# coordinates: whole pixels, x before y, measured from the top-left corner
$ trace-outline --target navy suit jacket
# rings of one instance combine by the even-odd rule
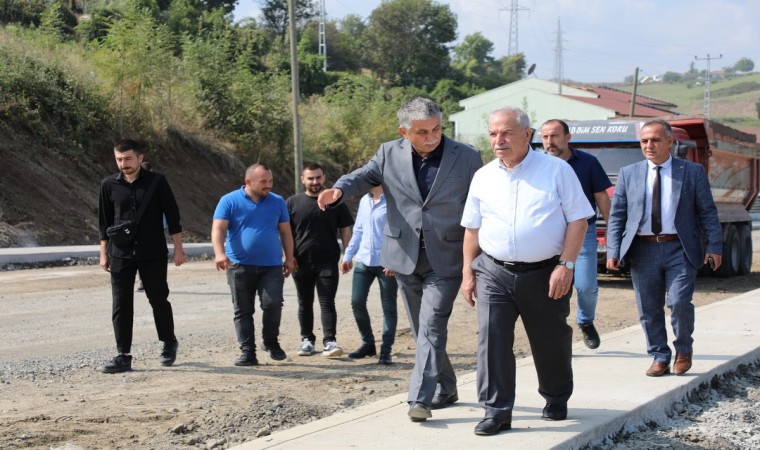
[[[471,180],[474,174],[482,165],[481,153],[470,146],[444,137],[443,154],[435,180],[424,202],[419,189],[412,161],[413,147],[407,139],[399,139],[382,144],[373,158],[363,167],[340,178],[333,187],[342,190],[344,199],[357,194],[366,192],[372,187],[382,184],[387,204],[387,219],[381,255],[381,266],[400,274],[408,275],[414,271],[419,256],[420,234],[424,236],[426,252],[432,268],[438,276],[449,277],[461,276],[463,260],[462,250],[464,230],[460,223]]]
[[[684,160],[672,159],[672,202],[676,209],[675,220],[676,232],[690,263],[698,269],[703,265],[705,253],[722,254],[722,236],[721,227],[705,170],[702,165]],[[619,174],[611,207],[608,226],[607,245],[607,257],[623,261],[644,218],[646,197],[648,162],[645,160],[622,168]]]

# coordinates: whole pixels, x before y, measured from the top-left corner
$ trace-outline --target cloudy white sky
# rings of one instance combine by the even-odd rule
[[[527,65],[536,64],[535,76],[550,80],[554,74],[555,50],[557,42],[557,20],[561,20],[564,78],[585,82],[621,82],[639,66],[641,76],[662,74],[667,71],[685,72],[693,60],[698,70],[706,68],[706,61],[695,61],[695,57],[717,56],[722,54],[722,59],[711,61],[712,70],[732,65],[742,57],[751,57],[760,71],[760,1],[749,0],[520,0],[518,50],[525,54]],[[458,17],[458,39],[478,31],[494,43],[494,58],[508,53],[511,0],[441,0],[437,3],[447,4]],[[383,0],[325,0],[328,20],[336,20],[353,13],[365,19]],[[235,20],[258,15],[258,0],[241,0],[235,12]]]

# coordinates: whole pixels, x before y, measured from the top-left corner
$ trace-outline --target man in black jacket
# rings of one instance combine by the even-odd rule
[[[163,366],[171,366],[175,361],[178,344],[174,332],[172,307],[168,299],[167,269],[168,253],[163,224],[164,216],[174,244],[174,262],[177,267],[185,262],[181,236],[180,214],[174,195],[165,177],[157,172],[140,169],[144,156],[141,148],[135,141],[125,140],[114,146],[114,154],[119,172],[106,178],[101,182],[99,208],[100,266],[111,274],[112,298],[112,319],[117,346],[118,355],[99,369],[106,373],[117,373],[131,370],[132,358],[130,354],[134,311],[134,286],[136,274],[139,273],[152,309],[159,339],[163,344],[160,361]],[[133,219],[138,222],[136,238],[126,244],[118,245],[108,238],[107,228]],[[137,217],[142,204],[146,203],[141,216]]]

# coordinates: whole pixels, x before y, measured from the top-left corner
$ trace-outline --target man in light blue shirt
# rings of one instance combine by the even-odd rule
[[[368,294],[373,280],[377,278],[380,290],[383,313],[383,330],[379,364],[392,364],[391,351],[394,342],[397,322],[397,284],[392,271],[380,266],[380,256],[386,220],[386,202],[381,186],[377,186],[361,199],[357,214],[352,237],[344,253],[340,271],[345,274],[354,267],[352,294],[352,309],[363,343],[355,352],[348,354],[350,358],[358,359],[376,355],[376,348],[367,307]]]

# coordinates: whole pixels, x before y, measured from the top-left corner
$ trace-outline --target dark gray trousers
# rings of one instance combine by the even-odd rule
[[[552,265],[540,269],[524,272],[509,271],[482,254],[471,264],[476,273],[477,307],[479,326],[477,364],[477,386],[479,403],[486,410],[485,417],[505,420],[509,418],[515,402],[515,382],[514,329],[517,318],[521,317],[528,337],[539,382],[538,392],[547,402],[566,403],[573,391],[572,356],[572,328],[566,323],[570,310],[569,303],[572,290],[563,298],[556,300],[548,297],[550,275],[556,266]]]
[[[412,274],[407,275],[395,274],[406,308],[413,335],[416,341],[415,364],[410,378],[408,398],[408,402],[418,402],[429,406],[436,393],[448,394],[457,392],[456,377],[446,350],[448,321],[461,284],[462,277],[441,277],[434,273],[424,250],[420,249],[417,266]]]

